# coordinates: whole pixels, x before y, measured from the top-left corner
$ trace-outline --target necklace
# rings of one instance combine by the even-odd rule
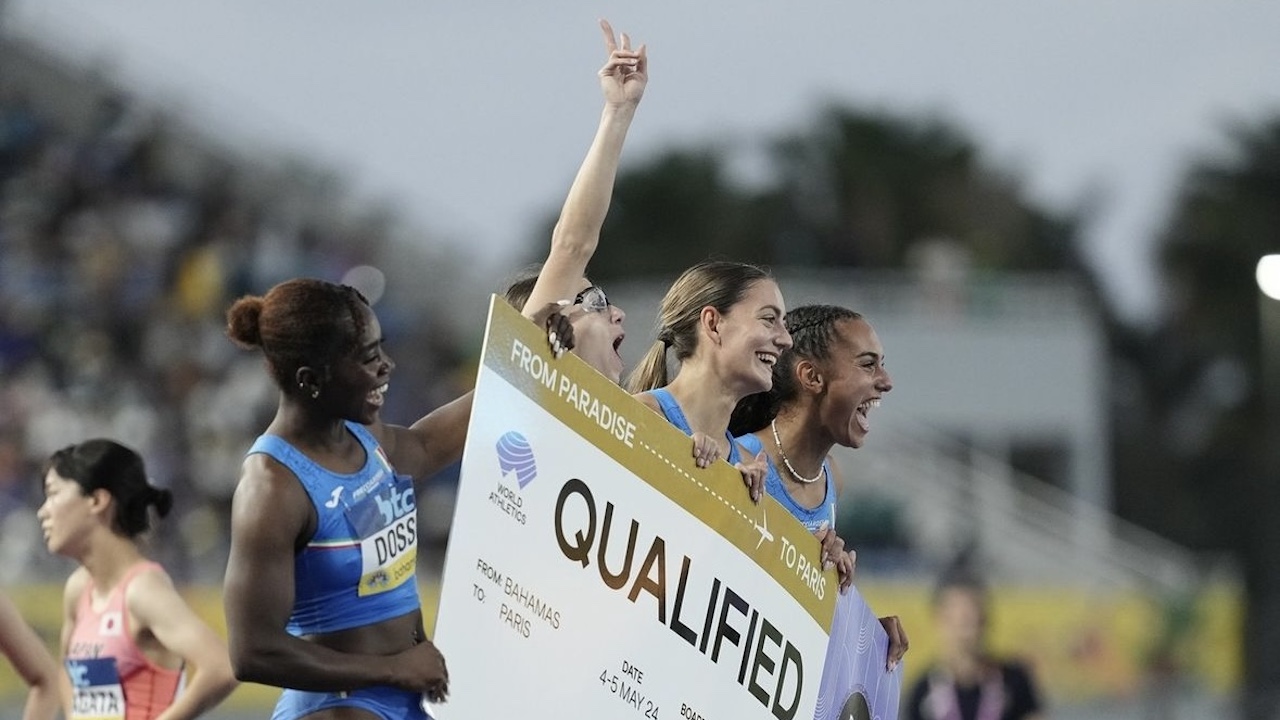
[[[823,478],[826,472],[825,463],[822,464],[818,474],[811,478],[805,477],[797,472],[788,459],[781,443],[779,434],[776,427],[776,420],[771,421],[772,434],[778,449],[779,455],[788,471],[796,480],[804,484],[811,484]]]
[[[932,717],[942,720],[964,720],[960,706],[959,691],[954,681],[939,671],[929,674],[930,693],[926,696],[926,702],[932,711]],[[978,702],[974,716],[975,720],[999,720],[1002,716],[1005,703],[1005,692],[1003,674],[998,668],[991,668],[980,682]]]

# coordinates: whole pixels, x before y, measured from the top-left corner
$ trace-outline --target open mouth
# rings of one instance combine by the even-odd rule
[[[871,409],[880,407],[880,399],[876,398],[865,401],[856,407],[855,414],[856,420],[861,430],[865,432],[869,430],[869,423],[868,414]]]
[[[385,383],[369,392],[366,398],[368,403],[376,407],[381,407],[385,401],[385,394],[389,387],[389,383]]]
[[[765,352],[756,352],[756,359],[771,368],[777,363],[778,356],[774,354]]]
[[[625,338],[625,333],[617,336],[613,341],[612,345],[614,352],[620,356],[620,348]]]

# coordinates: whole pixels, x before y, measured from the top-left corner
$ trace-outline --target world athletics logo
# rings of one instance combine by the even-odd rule
[[[533,451],[526,438],[520,433],[511,430],[499,438],[496,449],[501,473],[505,476],[514,473],[521,490],[536,478],[537,472]]]

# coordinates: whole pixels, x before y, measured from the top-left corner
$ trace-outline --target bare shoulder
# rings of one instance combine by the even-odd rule
[[[372,424],[362,426],[372,435],[385,454],[393,458],[397,448],[399,437],[402,433],[409,432],[407,427],[384,422],[380,419]]]
[[[130,602],[134,596],[151,594],[164,591],[175,591],[173,582],[166,570],[158,564],[153,563],[140,571],[134,576],[126,589],[126,602]]]
[[[269,455],[253,454],[244,459],[239,480],[232,498],[232,559],[249,560],[270,548],[295,546],[315,523],[316,511],[306,490],[291,469]]]
[[[645,391],[632,395],[644,405],[650,409],[660,414],[662,411],[656,397],[650,391]]]
[[[261,453],[255,453],[246,457],[242,464],[241,474],[233,495],[232,520],[233,529],[245,530],[247,525],[270,528],[275,532],[297,533],[309,522],[313,512],[311,500],[302,484],[292,470],[271,456]]]
[[[843,491],[844,479],[840,466],[834,455],[829,454],[826,458],[827,464],[837,496]]]
[[[62,615],[64,622],[64,634],[69,626],[74,623],[77,616],[81,597],[89,586],[91,579],[87,569],[79,566],[68,578],[64,586],[62,601]]]
[[[71,574],[68,578],[64,586],[64,598],[69,603],[73,603],[77,601],[80,596],[90,584],[90,576],[87,569],[82,566],[77,568]]]
[[[144,617],[149,613],[145,612],[157,603],[168,605],[178,598],[177,590],[166,570],[157,564],[152,564],[137,573],[125,589],[125,603],[130,612],[139,617]]]

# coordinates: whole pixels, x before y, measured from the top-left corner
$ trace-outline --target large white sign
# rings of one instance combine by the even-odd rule
[[[751,504],[738,473],[725,463],[701,470],[692,463],[690,439],[573,356],[552,357],[538,329],[499,300],[492,304],[443,578],[435,641],[446,657],[451,677],[450,700],[430,710],[441,720],[480,718],[815,718],[837,595],[836,576],[820,569],[817,541],[774,500]]]

